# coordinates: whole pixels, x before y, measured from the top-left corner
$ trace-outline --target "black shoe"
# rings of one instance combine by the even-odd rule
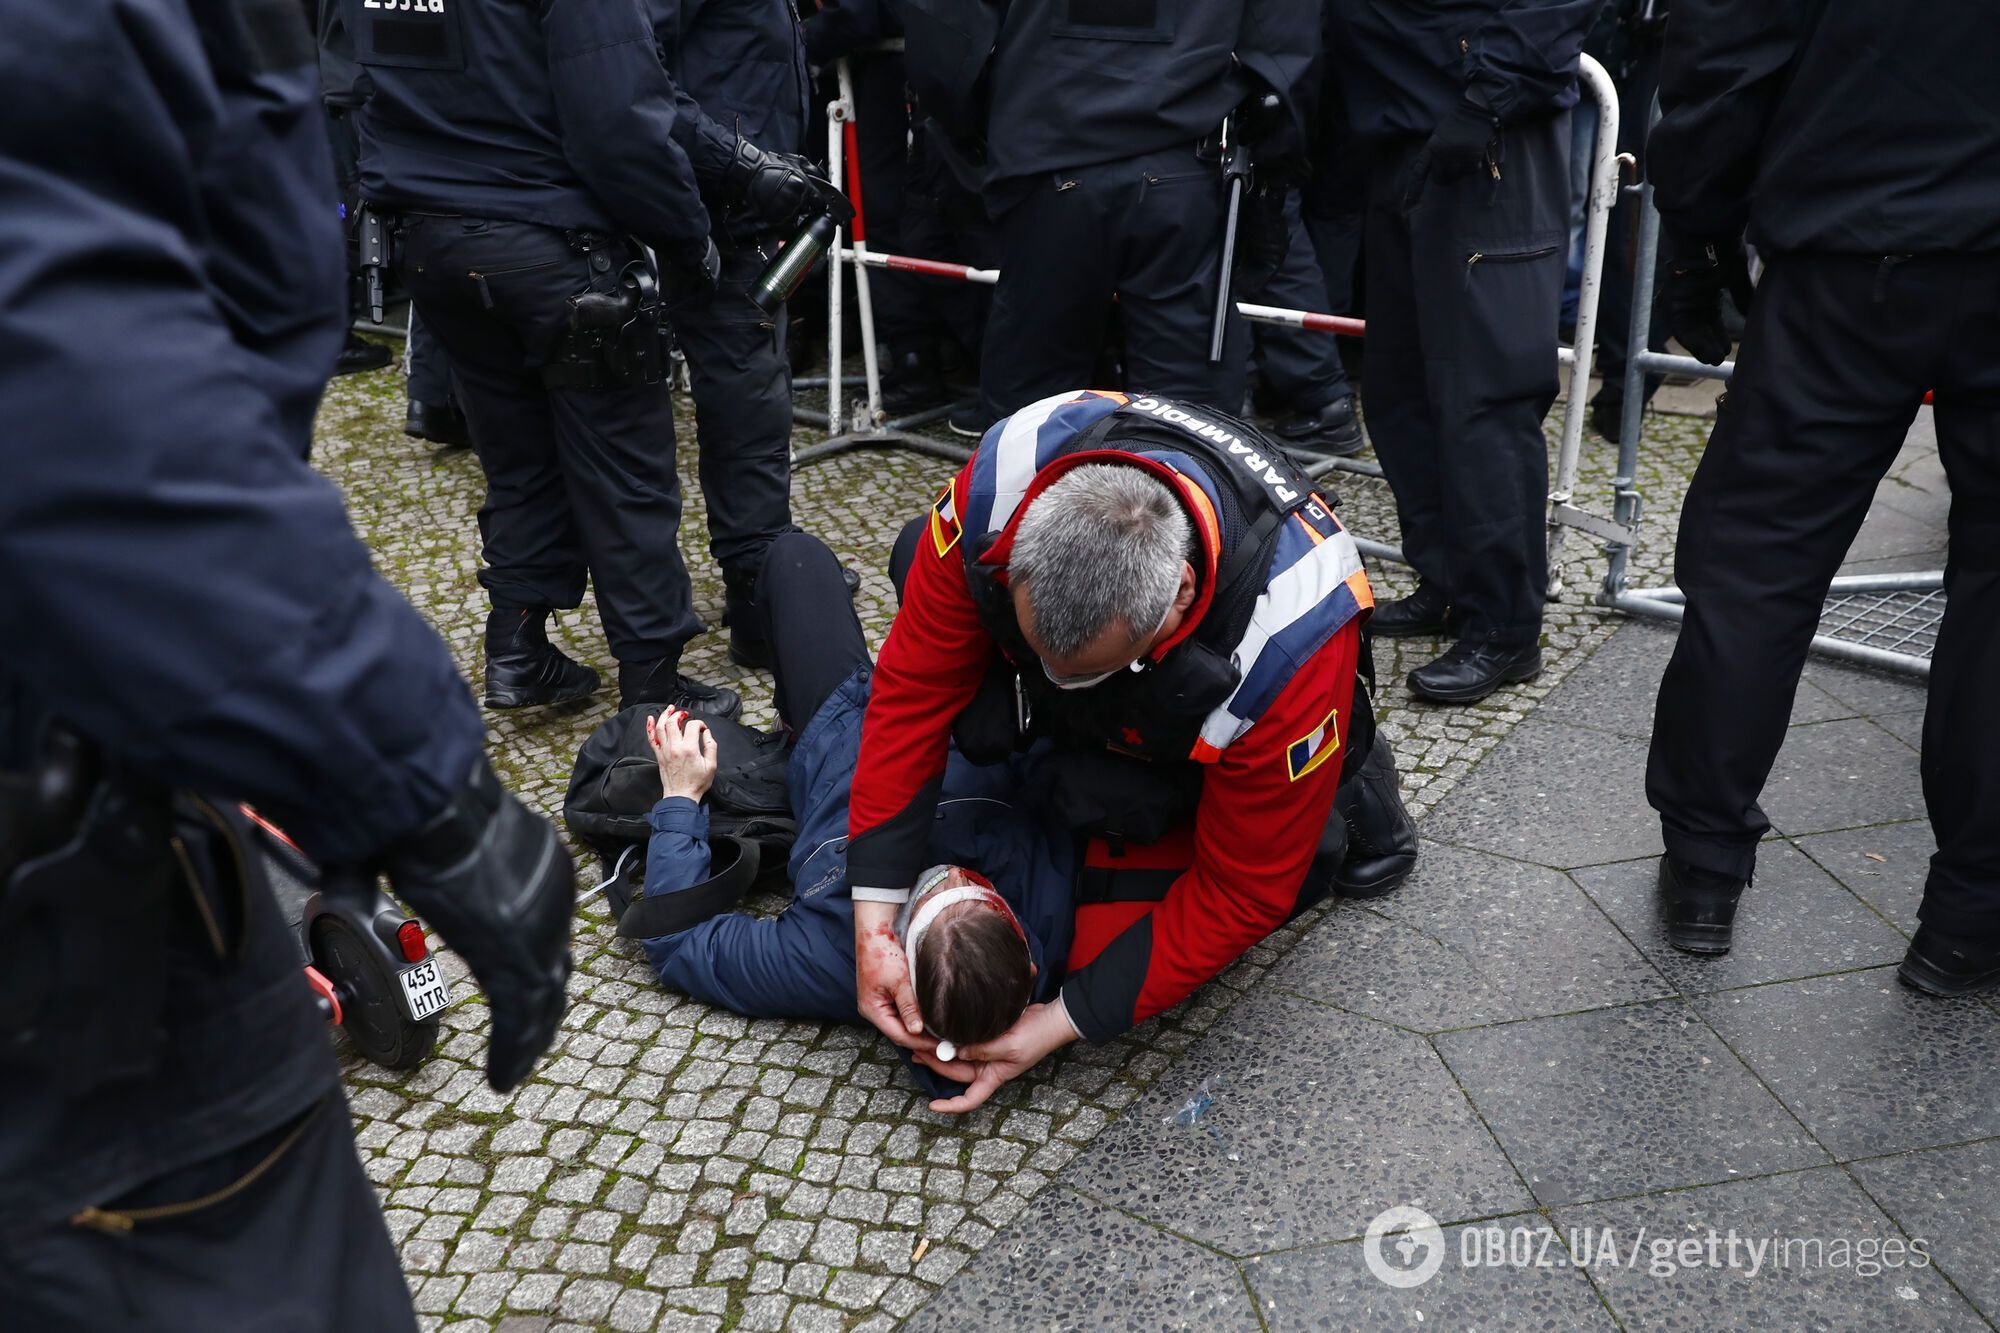
[[[343,375],[376,370],[389,365],[393,357],[389,348],[350,331],[336,361],[334,375]]]
[[[432,404],[412,399],[408,403],[403,431],[408,436],[428,440],[448,448],[461,448],[470,445],[464,417],[450,404]]]
[[[1899,980],[1905,985],[1929,995],[1943,997],[1965,995],[2000,983],[2000,942],[1977,943],[1962,937],[1950,937],[1925,925],[1920,925],[1898,970]]]
[[[1312,413],[1286,417],[1273,426],[1272,433],[1308,475],[1317,476],[1331,468],[1335,460],[1354,456],[1363,450],[1365,443],[1353,395],[1346,395]]]
[[[597,690],[601,681],[596,671],[574,661],[546,641],[545,624],[549,611],[537,609],[496,609],[489,613],[486,631],[485,706],[498,710],[568,703],[587,698]]]
[[[1443,635],[1452,628],[1452,619],[1446,597],[1441,590],[1427,582],[1420,582],[1418,588],[1408,596],[1377,605],[1369,621],[1370,634],[1379,637],[1410,637]]]
[[[980,438],[994,423],[993,419],[988,417],[977,401],[973,400],[956,404],[946,418],[949,429],[956,435],[971,438]]]
[[[1434,661],[1411,672],[1406,684],[1416,696],[1442,703],[1469,704],[1477,702],[1504,685],[1529,681],[1540,673],[1543,663],[1538,641],[1511,642],[1495,634],[1463,639]]]
[[[893,357],[882,378],[882,408],[890,418],[906,416],[942,405],[948,398],[948,388],[937,366],[935,357],[925,350],[910,350]]]
[[[1732,944],[1733,921],[1746,881],[1737,877],[1702,869],[1663,854],[1660,861],[1658,883],[1664,928],[1669,944],[1683,952],[1702,955],[1719,955],[1727,953]]]
[[[735,690],[708,684],[680,674],[676,659],[662,658],[644,662],[622,662],[619,669],[620,709],[643,703],[684,710],[696,717],[734,719],[741,713],[741,697]]]
[[[1346,898],[1364,899],[1383,897],[1397,889],[1414,869],[1418,858],[1418,841],[1413,822],[1401,798],[1395,765],[1387,737],[1378,732],[1360,770],[1339,789],[1335,802],[1347,825],[1347,852],[1334,876],[1338,892]]]

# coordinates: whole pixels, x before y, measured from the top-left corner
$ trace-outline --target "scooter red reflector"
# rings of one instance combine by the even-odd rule
[[[397,939],[406,961],[413,963],[421,962],[427,955],[427,946],[424,930],[418,922],[413,920],[406,922],[398,928]]]

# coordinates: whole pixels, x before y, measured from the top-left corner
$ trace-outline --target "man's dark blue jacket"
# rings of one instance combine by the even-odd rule
[[[800,734],[787,768],[792,808],[800,829],[789,866],[795,897],[775,920],[738,913],[719,916],[685,931],[643,942],[654,967],[670,988],[752,1017],[857,1021],[852,906],[846,872],[848,801],[872,672],[864,666],[835,691]],[[1033,999],[1048,1001],[1058,989],[1073,930],[1075,857],[1071,835],[1035,801],[1037,754],[999,765],[976,767],[952,752],[929,845],[936,864],[960,864],[986,875],[1019,916],[1037,970]],[[692,886],[708,877],[707,812],[686,798],[667,798],[653,808],[644,889],[650,897]]]

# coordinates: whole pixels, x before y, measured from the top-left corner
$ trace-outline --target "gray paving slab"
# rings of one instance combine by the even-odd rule
[[[1258,1323],[1240,1273],[1232,1261],[1059,1187],[1045,1196],[1044,1205],[1000,1234],[945,1290],[905,1322],[908,1330],[1013,1328],[1135,1330],[1184,1329],[1257,1330]]]
[[[1924,712],[1898,712],[1880,715],[1874,718],[1875,723],[1914,750],[1921,752],[1925,716]]]
[[[2000,1317],[2000,1182],[2000,1139],[1905,1154],[1855,1163],[1850,1170],[1877,1203],[1915,1239],[1923,1239],[1938,1268],[1989,1318]]]
[[[1626,860],[1657,852],[1661,847],[1658,819],[1644,799],[1645,744],[1633,738],[1531,718],[1508,735],[1479,766],[1473,778],[1452,791],[1421,824],[1423,835],[1444,843],[1497,853],[1541,865],[1562,868]]]
[[[1829,694],[1856,709],[1859,714],[1872,717],[1898,712],[1922,712],[1927,699],[1927,685],[1912,677],[1863,669],[1818,659],[1808,662],[1804,676]]]
[[[1230,1253],[1244,1255],[1360,1236],[1372,1217],[1393,1202],[1419,1205],[1444,1222],[1519,1210],[1532,1201],[1429,1045],[1422,1038],[1280,993],[1260,989],[1231,1011],[1227,1025],[1198,1041],[1163,1080],[1104,1132],[1066,1177],[1075,1188],[1101,1201]],[[1169,1123],[1203,1078],[1211,1081],[1217,1103],[1200,1126]]]
[[[1975,1311],[1928,1265],[1921,1266],[1900,1229],[1837,1167],[1560,1210],[1553,1215],[1563,1233],[1593,1247],[1590,1277],[1627,1328],[1707,1333],[1718,1328],[1845,1330],[1972,1330],[1986,1327]],[[1616,1261],[1604,1261],[1605,1241],[1613,1242]]]
[[[1925,814],[1917,757],[1907,746],[1864,717],[1790,728],[1759,802],[1775,828],[1790,836],[1918,818]]]
[[[1427,1032],[1655,998],[1669,993],[1657,974],[1565,874],[1488,854],[1425,843],[1416,874],[1395,894],[1363,904],[1348,904],[1315,927],[1274,970],[1270,983],[1387,1022]]]
[[[1977,999],[1940,1000],[1913,992],[1897,983],[1893,969],[1885,968],[1724,993],[1694,1001],[1703,1015],[1824,1145],[1842,1159],[1934,1146],[2000,1134],[2000,1014]]]
[[[1849,560],[1873,560],[1888,557],[1934,552],[1940,549],[1939,537],[1943,530],[1943,515],[1933,517],[1923,511],[1932,507],[1924,502],[1923,494],[1886,482],[1869,508],[1867,516],[1849,551]]]
[[[1660,923],[1657,858],[1574,871],[1574,878],[1683,996],[1745,985],[1790,979],[1898,961],[1906,949],[1906,939],[1804,853],[1780,839],[1760,845],[1756,878],[1739,904],[1733,948],[1720,957],[1690,955],[1668,945]]]
[[[1373,1330],[1385,1327],[1489,1330],[1610,1329],[1617,1327],[1587,1278],[1571,1261],[1555,1230],[1538,1214],[1506,1216],[1470,1227],[1442,1227],[1443,1255],[1434,1275],[1415,1287],[1390,1286],[1370,1271],[1361,1241],[1256,1257],[1243,1265],[1267,1328],[1276,1333],[1298,1330]],[[1378,1250],[1394,1266],[1394,1249]]]
[[[1927,819],[1813,835],[1795,840],[1798,847],[1842,882],[1849,889],[1906,932],[1914,933],[1930,858],[1938,850]]]
[[[1717,1181],[1816,1164],[1828,1159],[1789,1115],[1683,1002],[1672,1001],[1444,1034],[1435,1039],[1439,1051],[1542,1205],[1552,1205]]]

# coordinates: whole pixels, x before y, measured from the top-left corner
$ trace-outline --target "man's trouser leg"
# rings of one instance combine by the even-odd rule
[[[1201,159],[1191,146],[1164,150],[1115,166],[1119,206],[1114,213],[1115,281],[1124,333],[1126,382],[1129,388],[1241,412],[1245,392],[1248,344],[1247,325],[1236,312],[1232,295],[1221,362],[1209,362],[1214,317],[1220,293],[1221,259],[1228,203],[1219,164]]]
[[[673,301],[667,312],[688,364],[696,413],[700,481],[707,508],[711,555],[722,570],[752,580],[771,539],[791,526],[789,453],[792,418],[789,368],[784,349],[784,328],[750,302],[747,293],[764,266],[757,252],[746,248],[725,252],[720,286],[714,291]]]
[[[1050,173],[1036,179],[1026,197],[1000,217],[1001,277],[995,289],[979,358],[981,414],[994,421],[1053,393],[1086,387],[1101,343],[1113,287],[1113,260],[1105,214],[1110,185],[1095,169]]]
[[[1877,288],[1880,262],[1862,257],[1787,255],[1772,260],[1759,287],[1729,390],[1685,500],[1676,546],[1676,579],[1687,600],[1686,616],[1659,691],[1647,777],[1648,801],[1660,812],[1667,853],[1704,870],[1747,878],[1754,867],[1756,842],[1771,826],[1756,802],[1784,738],[1797,685],[1828,587],[1864,519],[1876,487],[1900,449],[1935,367],[1929,349],[1939,343],[1928,301],[1950,298],[1932,284],[1897,280]]]
[[[608,288],[625,257],[602,249],[587,257],[571,248],[563,233],[533,224],[454,218],[411,220],[404,229],[402,271],[420,310],[449,354],[490,491],[480,514],[488,566],[480,577],[498,605],[574,607],[580,603],[586,569],[596,585],[598,609],[612,653],[621,663],[677,658],[684,643],[700,631],[677,541],[680,511],[669,393],[664,383],[592,390],[544,388],[542,373],[568,322],[567,298],[595,285]]]
[[[435,407],[444,407],[451,399],[450,365],[445,353],[412,305],[409,324],[407,396],[409,400]]]
[[[768,546],[759,582],[758,609],[773,657],[774,697],[780,719],[795,732],[803,729],[836,688],[870,659],[865,637],[847,591],[839,560],[821,539],[801,531],[781,535]]]
[[[1275,398],[1271,410],[1310,415],[1352,392],[1334,335],[1320,331],[1274,325],[1255,325],[1252,332],[1264,383]],[[1287,195],[1284,212],[1290,240],[1285,257],[1274,276],[1259,289],[1239,292],[1240,299],[1287,308],[1328,313],[1330,305],[1323,276],[1302,219],[1298,194],[1295,190]]]
[[[138,1212],[127,1231],[58,1223],[44,1241],[15,1250],[16,1265],[0,1279],[5,1326],[44,1333],[119,1333],[131,1329],[276,1329],[338,1333],[354,1330],[415,1330],[409,1293],[373,1190],[359,1164],[343,1098],[335,1091],[299,1120],[226,1153],[156,1180],[106,1206],[107,1211],[167,1209],[167,1213]],[[227,1192],[206,1206],[181,1209],[185,1204]]]
[[[403,229],[399,267],[418,315],[456,367],[470,439],[488,486],[478,514],[484,561],[479,580],[497,606],[509,608],[573,608],[580,604],[587,582],[587,568],[572,520],[548,399],[537,369],[541,348],[532,353],[514,323],[487,307],[476,285],[465,277],[491,254],[505,266],[504,245],[488,225],[452,219],[413,219]]]
[[[1444,539],[1438,458],[1438,419],[1431,395],[1423,325],[1433,315],[1419,306],[1409,223],[1401,208],[1411,160],[1422,142],[1414,139],[1385,149],[1371,160],[1363,252],[1368,298],[1367,360],[1362,397],[1369,432],[1396,504],[1402,551],[1424,581],[1451,597],[1455,591],[1449,544]]]
[[[1937,292],[1938,305],[1954,313],[1941,352],[1945,366],[1933,379],[1937,437],[1951,492],[1946,583],[1947,609],[1934,652],[1921,772],[1937,848],[1919,915],[1925,924],[1954,935],[2000,942],[2000,255],[1911,260],[1950,273],[1949,291]]]
[[[1539,633],[1546,590],[1547,443],[1541,426],[1558,389],[1556,325],[1565,261],[1569,137],[1566,112],[1502,129],[1499,180],[1483,168],[1448,186],[1430,182],[1410,218],[1415,296],[1436,425],[1436,447],[1425,483],[1437,496],[1438,541],[1449,549],[1450,593],[1463,639],[1496,634],[1511,644],[1531,643]]]

